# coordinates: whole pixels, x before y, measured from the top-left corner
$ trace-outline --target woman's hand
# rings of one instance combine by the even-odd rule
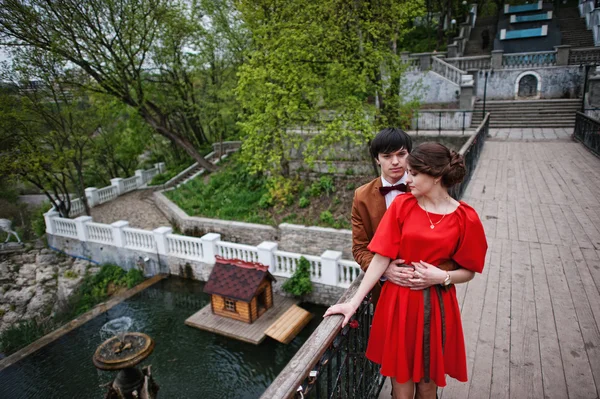
[[[342,324],[342,328],[346,326],[352,316],[356,311],[357,307],[350,303],[344,303],[342,304],[337,304],[332,306],[328,308],[323,317],[327,317],[336,314],[340,314],[344,316],[344,320]]]
[[[421,290],[430,287],[434,285],[441,284],[446,279],[447,272],[435,266],[425,262],[422,261],[418,262],[412,262],[412,264],[415,268],[413,275],[413,278],[409,280],[411,283],[411,290]]]

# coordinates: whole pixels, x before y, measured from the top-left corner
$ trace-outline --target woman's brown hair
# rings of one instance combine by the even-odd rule
[[[463,157],[458,153],[439,143],[433,142],[428,142],[418,145],[408,156],[407,161],[411,169],[419,173],[424,173],[435,178],[441,177],[441,181],[444,187],[448,188],[462,181],[466,173],[466,169]]]

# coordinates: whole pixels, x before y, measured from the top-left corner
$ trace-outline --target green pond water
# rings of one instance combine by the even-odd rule
[[[106,336],[100,333],[101,327],[109,321],[125,315],[133,319],[131,330],[146,333],[155,340],[156,344],[153,354],[139,365],[151,364],[154,379],[160,387],[159,398],[200,398],[204,399],[241,398],[258,398],[298,350],[322,319],[325,307],[308,304],[301,305],[315,315],[309,325],[288,345],[281,344],[267,337],[263,343],[256,346],[186,326],[183,321],[209,303],[209,296],[202,292],[204,283],[172,277],[156,284],[102,314],[31,355],[0,372],[0,399],[34,398],[103,398],[106,391],[100,386],[111,381],[117,373],[97,370],[92,363],[92,355]]]

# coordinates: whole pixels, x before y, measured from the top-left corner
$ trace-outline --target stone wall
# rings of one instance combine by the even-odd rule
[[[81,283],[85,274],[89,272],[94,273],[99,269],[89,262],[64,256],[49,249],[36,249],[10,255],[0,255],[0,333],[15,323],[41,317],[49,316],[53,311],[58,311],[66,304],[69,297],[72,293]]]
[[[341,251],[343,259],[353,259],[351,248],[352,244],[352,234],[351,230],[299,225],[283,223],[279,225],[280,238],[279,243],[279,248],[286,251],[312,255],[321,255],[324,251],[328,250]]]
[[[421,103],[425,104],[438,103],[454,103],[458,102],[460,91],[459,86],[448,80],[436,73],[431,71],[422,72],[418,71],[412,71],[406,73],[402,82],[402,91],[405,91],[409,100],[415,98],[419,99]]]

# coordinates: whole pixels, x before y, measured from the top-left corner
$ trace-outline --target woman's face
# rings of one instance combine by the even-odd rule
[[[408,174],[407,178],[406,183],[410,189],[411,193],[416,196],[426,195],[432,190],[435,185],[436,179],[433,177],[424,173],[420,173],[412,169],[410,165],[407,165],[408,169]]]

